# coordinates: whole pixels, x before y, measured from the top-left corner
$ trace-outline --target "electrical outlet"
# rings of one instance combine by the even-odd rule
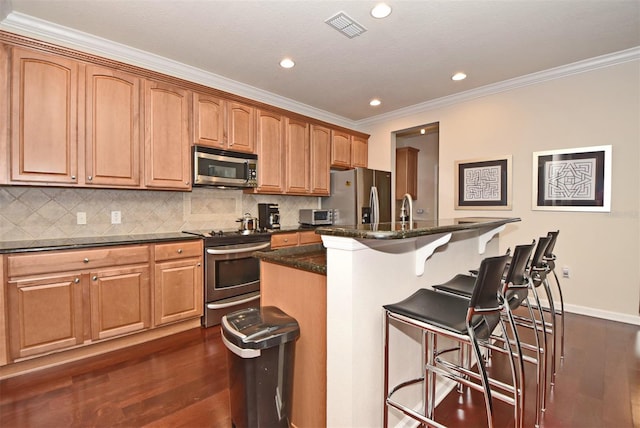
[[[121,224],[121,211],[111,211],[111,224]]]
[[[570,270],[568,266],[564,266],[562,269],[562,274],[563,278],[570,278]]]
[[[77,212],[77,224],[80,225],[86,225],[87,223],[86,212]]]

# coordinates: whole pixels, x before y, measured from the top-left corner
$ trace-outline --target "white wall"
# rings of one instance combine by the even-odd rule
[[[439,201],[440,219],[475,215],[520,217],[523,221],[507,227],[500,240],[501,250],[543,235],[549,230],[560,229],[556,251],[559,267],[569,266],[571,278],[562,280],[565,302],[570,311],[640,324],[638,313],[640,292],[640,60],[623,63],[530,85],[439,108],[428,109],[402,118],[380,121],[362,129],[372,135],[369,141],[369,160],[371,167],[385,169],[394,164],[391,132],[427,123],[440,122]],[[612,201],[610,213],[533,211],[531,207],[532,183],[532,153],[536,151],[601,145],[612,144]],[[509,211],[454,211],[454,162],[458,160],[513,154],[513,209]]]

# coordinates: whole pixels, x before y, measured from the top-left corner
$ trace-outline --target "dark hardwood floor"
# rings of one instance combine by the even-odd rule
[[[230,427],[229,398],[226,365],[226,350],[221,341],[219,328],[193,330],[98,357],[0,381],[0,426],[4,428],[15,427],[86,427],[93,426],[154,427]],[[543,422],[542,427],[640,427],[640,334],[638,326],[567,314],[566,356],[557,378]],[[437,409],[438,418],[451,427],[483,427],[486,423],[482,397],[474,393],[465,393],[464,400],[454,391]],[[512,426],[512,413],[510,407],[497,402],[496,428]],[[533,426],[533,385],[528,383],[526,426]],[[533,372],[527,372],[529,381],[533,380]]]

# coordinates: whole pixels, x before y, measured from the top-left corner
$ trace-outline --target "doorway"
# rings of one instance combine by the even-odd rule
[[[432,221],[438,219],[438,180],[439,158],[439,123],[435,122],[402,130],[395,131],[396,169],[395,173],[396,179],[406,175],[408,180],[415,180],[415,198],[413,202],[413,220]],[[417,150],[411,150],[413,156],[417,156],[417,163],[416,174],[411,173],[412,168],[408,168],[404,163],[399,164],[398,159],[405,159],[404,155],[398,158],[398,149],[408,148],[408,146]],[[395,205],[396,220],[399,214],[401,201],[404,194],[403,184],[396,180]]]

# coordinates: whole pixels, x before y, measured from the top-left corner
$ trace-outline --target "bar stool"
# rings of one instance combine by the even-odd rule
[[[548,232],[547,236],[551,238],[544,255],[543,259],[547,263],[549,271],[553,273],[554,278],[560,301],[560,310],[555,314],[560,316],[561,325],[560,346],[561,347],[560,356],[561,361],[564,360],[565,348],[564,343],[565,329],[564,302],[562,290],[559,279],[555,269],[556,263],[556,256],[553,252],[560,230]]]
[[[524,361],[535,365],[536,373],[536,426],[539,426],[545,404],[546,367],[545,348],[543,344],[544,337],[540,337],[541,333],[537,325],[532,306],[529,302],[529,291],[534,288],[528,271],[529,263],[536,242],[535,240],[530,244],[516,246],[508,266],[504,281],[503,296],[508,304],[508,308],[513,312],[521,306],[526,306],[529,318],[517,317],[516,326],[525,327],[533,332],[534,344],[521,341],[521,347],[526,350],[535,352],[535,358],[523,354]],[[469,299],[473,292],[475,276],[458,274],[448,282],[432,287],[438,291],[448,293]],[[542,258],[542,249],[537,256]]]
[[[522,354],[512,316],[508,315],[510,329],[516,340],[515,345],[510,339],[501,314],[506,306],[499,291],[502,286],[502,278],[508,259],[508,255],[485,258],[480,266],[471,298],[467,299],[428,289],[420,289],[403,301],[384,306],[385,321],[384,336],[384,427],[388,427],[389,407],[396,409],[412,419],[430,426],[443,426],[435,420],[435,376],[440,375],[474,389],[483,392],[489,427],[493,428],[493,397],[513,406],[516,426],[522,427],[524,395],[524,368],[522,362]],[[424,372],[422,377],[399,383],[390,390],[389,379],[389,337],[391,320],[421,330]],[[437,349],[437,338],[441,336],[471,346],[478,368],[476,372],[464,366],[463,362],[456,363],[444,360],[441,355],[453,349]],[[487,348],[507,355],[512,377],[510,384],[489,378],[480,348]],[[417,383],[424,384],[423,414],[394,399],[393,395],[399,390]],[[514,344],[516,351],[512,351],[510,345],[503,348],[495,345],[490,341],[493,330],[497,330],[506,344]]]

